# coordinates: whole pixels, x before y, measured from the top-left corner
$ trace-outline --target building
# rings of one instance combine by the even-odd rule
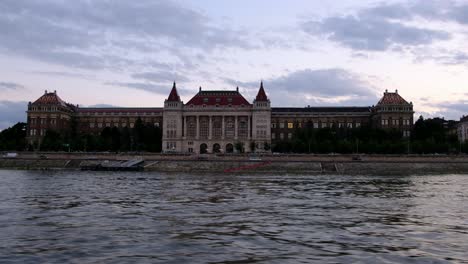
[[[460,142],[466,142],[468,139],[468,116],[463,116],[458,124],[457,134]]]
[[[318,129],[323,128],[343,129],[368,128],[390,129],[400,131],[403,137],[410,137],[413,125],[413,104],[408,102],[399,95],[398,91],[392,92],[385,91],[382,97],[375,106],[351,107],[272,107],[262,82],[254,100],[250,103],[237,89],[229,91],[221,90],[200,90],[186,103],[182,102],[175,83],[164,103],[164,107],[146,108],[86,108],[64,102],[55,92],[51,93],[47,92],[34,102],[28,104],[28,143],[39,146],[47,130],[66,131],[75,127],[79,133],[99,134],[105,127],[133,128],[137,119],[161,128],[163,152],[192,153],[270,152],[271,146],[278,142],[292,140],[297,129],[306,128]]]
[[[205,91],[200,88],[198,93],[185,104],[181,102],[175,83],[168,98],[164,103],[163,120],[163,148],[166,152],[213,153],[223,152],[230,153],[237,151],[241,152],[248,151],[265,151],[265,146],[271,145],[270,127],[271,113],[270,102],[267,97],[262,84],[255,99],[251,105],[239,92],[238,88],[234,91]]]

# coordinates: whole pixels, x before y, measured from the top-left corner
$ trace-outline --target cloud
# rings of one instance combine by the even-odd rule
[[[128,88],[141,90],[153,93],[164,95],[168,94],[170,90],[170,86],[157,84],[146,82],[119,82],[115,81],[117,82],[108,82],[103,84],[111,86],[116,86]]]
[[[14,90],[23,89],[24,87],[25,86],[16,83],[8,82],[0,82],[0,90]]]
[[[33,72],[29,72],[29,73],[41,75],[57,76],[61,77],[72,78],[88,79],[92,79],[94,78],[92,75],[79,73],[73,72],[74,73],[69,72],[55,71],[31,71]]]
[[[152,63],[155,57],[164,62],[175,63],[185,60],[197,52],[202,53],[212,52],[217,49],[234,48],[248,49],[254,46],[245,37],[242,31],[225,26],[221,27],[216,25],[205,15],[168,0],[145,0],[135,1],[117,0],[113,1],[101,0],[89,1],[85,0],[67,1],[44,0],[40,1],[16,0],[2,0],[0,4],[0,34],[3,38],[0,42],[0,52],[11,55],[16,55],[67,66],[89,69],[125,69],[131,66],[146,66]]]
[[[174,81],[179,82],[188,82],[189,80],[188,78],[182,75],[176,73],[165,71],[160,71],[158,72],[150,72],[136,73],[132,75],[132,78],[137,79],[142,79],[147,81],[156,82],[165,82],[165,83]]]
[[[0,103],[0,130],[5,129],[19,122],[26,122],[26,114],[27,106],[28,102],[20,101],[21,102],[2,100]]]
[[[338,105],[343,105],[348,106],[353,105],[371,105],[376,103],[378,99],[377,92],[374,87],[360,76],[344,69],[335,68],[333,69],[326,69],[314,70],[308,69],[296,71],[285,75],[264,80],[264,86],[267,93],[270,97],[272,104],[276,106],[304,106],[309,105],[313,106]],[[246,88],[250,97],[254,97],[259,88],[259,82],[242,82],[229,79],[223,80],[232,85],[240,86]]]
[[[460,117],[468,115],[468,100],[462,99],[463,100],[452,101],[448,101],[436,102],[438,103],[431,102],[430,106],[436,108],[434,109],[438,109],[433,113],[427,114],[427,115],[432,117],[441,116],[446,118],[447,119],[459,120],[461,118]]]
[[[374,51],[385,51],[391,49],[402,47],[411,47],[423,45],[428,45],[440,41],[448,40],[452,37],[450,33],[442,30],[428,28],[421,25],[416,26],[409,23],[418,17],[424,17],[428,19],[445,19],[444,13],[438,12],[436,8],[440,8],[436,1],[426,1],[413,4],[404,3],[389,5],[381,5],[369,8],[362,9],[355,14],[328,17],[320,21],[308,21],[303,23],[302,27],[305,32],[315,35],[322,35],[329,39],[353,50]]]

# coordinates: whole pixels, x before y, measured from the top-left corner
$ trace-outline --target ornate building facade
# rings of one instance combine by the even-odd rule
[[[267,97],[262,84],[254,101],[250,103],[239,93],[238,88],[234,91],[204,91],[200,88],[199,92],[185,104],[181,101],[174,83],[174,85],[168,98],[164,103],[163,120],[163,150],[168,151],[196,153],[214,153],[223,152],[230,153],[236,151],[266,151],[271,144],[270,126],[271,122],[271,111],[270,102]]]
[[[353,129],[364,127],[397,130],[401,132],[403,137],[410,137],[413,125],[413,104],[408,102],[399,95],[398,91],[392,92],[385,91],[382,97],[375,106],[351,107],[274,107],[273,108],[261,82],[256,98],[251,103],[242,96],[238,89],[232,91],[199,89],[198,93],[186,103],[182,102],[175,83],[164,103],[164,107],[146,108],[86,108],[64,102],[55,92],[47,92],[34,102],[28,104],[28,143],[39,145],[47,130],[64,131],[73,127],[80,133],[98,134],[106,127],[133,128],[137,119],[161,128],[163,152],[191,153],[227,153],[241,151],[269,152],[272,145],[280,141],[292,140],[297,129],[305,128],[322,129],[320,128]]]

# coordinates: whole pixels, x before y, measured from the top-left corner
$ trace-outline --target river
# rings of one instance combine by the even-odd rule
[[[447,263],[468,262],[468,175],[384,177],[374,176],[223,175],[197,175],[177,174],[86,172],[72,171],[46,172],[0,170],[0,263],[9,263],[354,263]]]

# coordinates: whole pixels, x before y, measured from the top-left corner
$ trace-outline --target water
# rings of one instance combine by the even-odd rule
[[[243,263],[447,263],[468,262],[468,175],[388,177],[316,176],[254,176],[184,175],[148,173],[33,172],[16,171],[0,171],[0,263]]]

